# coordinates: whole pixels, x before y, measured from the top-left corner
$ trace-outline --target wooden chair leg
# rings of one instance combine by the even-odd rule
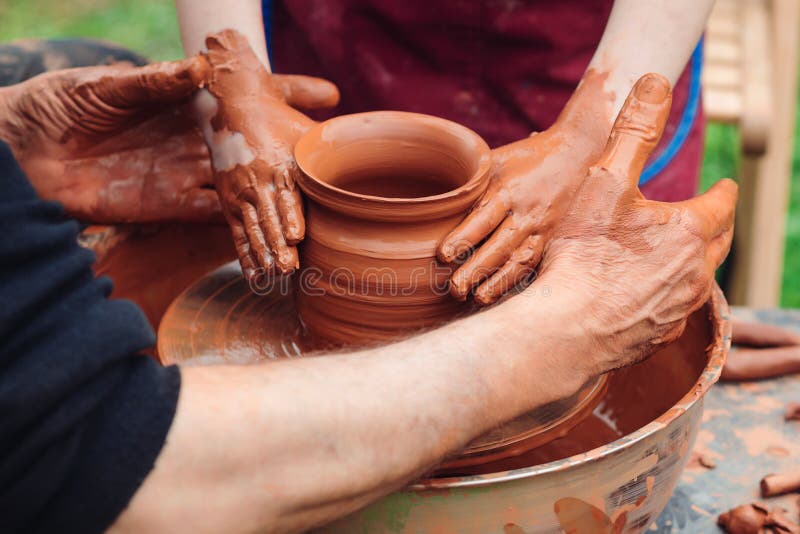
[[[800,3],[796,0],[772,0],[773,57],[773,100],[776,112],[769,133],[766,153],[759,157],[744,156],[742,164],[740,201],[737,213],[737,226],[736,230],[737,256],[732,275],[732,286],[729,296],[732,303],[757,307],[773,307],[779,305],[782,276],[787,205],[790,181],[796,104],[798,47],[800,43]]]

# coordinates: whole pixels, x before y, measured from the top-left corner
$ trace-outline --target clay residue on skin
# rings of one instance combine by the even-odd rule
[[[256,158],[254,152],[240,132],[232,132],[225,128],[218,130],[214,130],[211,124],[212,118],[217,115],[218,107],[217,100],[207,89],[201,89],[195,99],[204,137],[211,151],[211,155],[214,171],[231,171],[238,165],[247,166]]]
[[[544,280],[576,293],[594,294],[599,290],[589,281],[581,288],[578,272],[596,272],[595,276],[609,281],[621,280],[630,275],[630,265],[655,264],[663,266],[663,273],[637,280],[638,287],[642,288],[642,297],[634,303],[630,302],[630,285],[605,284],[606,296],[587,306],[586,317],[601,316],[607,318],[587,327],[590,331],[601,332],[611,329],[607,338],[623,340],[627,335],[648,341],[644,343],[620,343],[638,354],[618,358],[619,365],[642,358],[655,347],[672,342],[681,332],[684,311],[697,309],[709,294],[715,269],[727,255],[732,237],[737,186],[730,180],[721,180],[703,195],[683,202],[667,203],[647,201],[638,189],[638,180],[647,158],[658,141],[667,119],[671,100],[669,81],[657,74],[647,74],[636,83],[616,121],[604,153],[588,173],[566,215],[562,218],[546,251],[537,284]],[[602,261],[583,262],[586,248],[605,252]],[[637,310],[640,316],[633,318],[629,310]],[[625,321],[626,329],[612,326]]]
[[[296,245],[304,238],[305,226],[301,196],[295,186],[299,171],[293,156],[293,147],[298,140],[315,122],[291,106],[310,109],[335,105],[338,100],[338,90],[329,82],[311,77],[273,75],[268,72],[250,47],[245,36],[233,30],[226,30],[206,37],[206,57],[209,67],[207,86],[209,95],[201,94],[197,105],[205,137],[211,149],[216,185],[223,211],[229,224],[245,278],[249,280],[260,272],[270,273],[275,268],[285,275],[300,267]]]
[[[728,534],[800,534],[800,526],[785,516],[785,510],[778,508],[770,508],[760,503],[752,503],[735,508],[721,514],[718,518],[718,523]]]
[[[604,88],[608,75],[590,69],[554,124],[546,130],[492,151],[493,166],[490,186],[465,220],[444,238],[437,251],[439,259],[445,263],[462,263],[451,279],[451,293],[456,299],[465,300],[473,289],[475,301],[482,305],[489,305],[531,275],[541,260],[547,241],[560,218],[568,208],[589,167],[601,153],[613,121],[612,112],[614,96]]]
[[[7,140],[40,197],[61,202],[68,214],[84,221],[117,223],[174,220],[208,220],[220,214],[216,192],[207,188],[211,181],[207,151],[187,114],[183,113],[183,105],[204,81],[207,64],[197,57],[177,62],[157,63],[138,68],[117,65],[71,69],[46,73],[4,90],[6,111],[0,119],[0,136]]]

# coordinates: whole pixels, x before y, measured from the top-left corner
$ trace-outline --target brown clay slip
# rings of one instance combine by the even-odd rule
[[[800,372],[800,346],[779,347],[758,349],[747,349],[741,348],[731,351],[726,362],[721,375],[721,381],[743,381],[763,379],[792,374]]]
[[[787,472],[767,475],[760,481],[761,495],[764,497],[770,497],[793,492],[800,490],[800,469],[794,469]]]

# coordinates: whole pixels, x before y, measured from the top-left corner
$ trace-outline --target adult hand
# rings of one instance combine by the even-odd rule
[[[639,175],[662,134],[671,103],[670,82],[658,74],[647,74],[637,82],[618,116],[604,152],[577,190],[574,201],[554,231],[536,281],[525,291],[532,292],[548,288],[550,296],[567,303],[574,312],[575,323],[596,348],[586,359],[586,372],[591,375],[634,363],[650,354],[657,348],[674,340],[682,333],[689,315],[708,299],[714,280],[714,273],[729,251],[732,236],[737,187],[730,179],[721,180],[704,194],[684,202],[666,203],[646,200],[637,187]]]
[[[305,229],[300,193],[295,184],[299,170],[293,156],[294,144],[315,122],[290,106],[308,109],[333,106],[338,102],[339,94],[335,86],[324,80],[302,76],[277,76],[269,74],[253,52],[244,36],[231,29],[207,37],[208,59],[211,69],[207,91],[200,92],[195,103],[206,140],[211,150],[213,171],[224,214],[230,226],[244,275],[249,278],[262,268],[266,273],[276,267],[285,274],[299,267],[296,245],[304,237]]]
[[[556,226],[570,204],[589,167],[599,156],[607,138],[612,121],[611,110],[614,96],[603,91],[604,77],[589,71],[552,128],[492,151],[493,174],[487,190],[467,218],[444,239],[438,249],[439,260],[452,263],[475,248],[483,239],[489,238],[451,275],[450,294],[463,301],[474,288],[474,299],[481,304],[490,304],[533,272],[537,266]]]
[[[121,65],[82,68],[50,72],[0,90],[0,137],[7,141],[32,184],[42,198],[62,202],[67,213],[84,221],[109,223],[172,220],[204,221],[220,216],[216,192],[206,187],[212,182],[207,152],[191,121],[180,107],[204,80],[207,64],[202,57],[182,61],[154,64],[139,68]]]

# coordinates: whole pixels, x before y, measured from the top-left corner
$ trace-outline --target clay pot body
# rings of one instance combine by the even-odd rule
[[[485,142],[473,131],[450,121],[419,114],[399,112],[371,112],[333,118],[312,128],[296,145],[295,155],[302,174],[298,183],[307,198],[306,237],[301,246],[301,271],[295,282],[298,313],[313,340],[328,344],[362,344],[389,340],[401,334],[436,326],[465,311],[468,305],[450,297],[447,284],[452,268],[437,262],[435,251],[438,244],[463,218],[487,186],[491,152]]]

